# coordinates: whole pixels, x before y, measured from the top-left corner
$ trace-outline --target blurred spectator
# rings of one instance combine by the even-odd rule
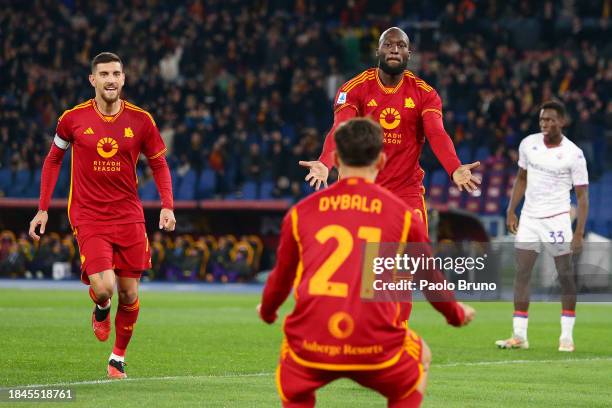
[[[3,41],[0,51],[0,195],[35,196],[37,191],[15,185],[15,179],[33,181],[51,142],[56,120],[63,111],[93,96],[87,80],[90,58],[102,51],[117,51],[125,61],[126,77],[125,98],[153,113],[168,148],[168,160],[177,176],[189,166],[199,175],[208,168],[214,172],[214,185],[205,186],[219,199],[239,190],[246,179],[257,181],[258,187],[271,176],[276,197],[299,198],[311,189],[303,188],[303,173],[295,159],[316,160],[324,134],[331,125],[333,99],[338,87],[348,78],[374,64],[374,52],[380,32],[389,25],[397,24],[410,32],[414,54],[409,68],[435,87],[443,99],[446,125],[456,143],[471,153],[485,145],[494,153],[501,143],[511,152],[526,134],[537,131],[537,106],[555,96],[567,105],[572,121],[565,134],[580,141],[595,176],[612,167],[610,144],[599,140],[610,127],[612,83],[609,2],[593,1],[432,1],[410,2],[410,8],[400,2],[360,1],[298,2],[206,1],[124,3],[119,9],[94,2],[7,2],[0,13]],[[428,173],[440,167],[425,152],[422,165]],[[281,167],[279,155],[289,156]],[[277,134],[284,140],[279,148]]]

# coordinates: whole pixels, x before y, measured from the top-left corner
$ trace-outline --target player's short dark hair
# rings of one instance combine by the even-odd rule
[[[117,54],[109,52],[102,52],[94,57],[91,63],[91,73],[95,72],[96,66],[101,63],[118,62],[121,64],[121,68],[123,71],[123,63],[121,59]]]
[[[368,118],[354,118],[341,124],[336,130],[334,135],[336,143],[336,149],[340,158],[345,165],[357,167],[365,167],[371,165],[378,157],[383,148],[383,132],[380,125]]]
[[[559,101],[555,100],[551,100],[545,102],[541,105],[540,110],[548,109],[555,110],[560,118],[564,118],[566,114],[566,110],[564,104]]]

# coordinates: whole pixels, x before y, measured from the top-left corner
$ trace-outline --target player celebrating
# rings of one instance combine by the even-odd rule
[[[124,357],[139,313],[138,286],[142,271],[150,266],[150,255],[142,206],[138,198],[135,168],[140,154],[144,153],[152,170],[162,200],[159,227],[169,231],[174,230],[176,221],[173,212],[173,200],[170,174],[164,155],[166,149],[151,114],[121,99],[120,94],[125,81],[122,61],[117,55],[106,52],[98,55],[92,60],[89,81],[95,89],[95,98],[80,104],[62,114],[58,121],[56,133],[49,153],[43,165],[39,210],[30,224],[29,235],[39,241],[36,229],[40,225],[40,234],[44,233],[48,218],[47,210],[58,176],[65,151],[72,145],[71,182],[68,203],[68,217],[78,242],[82,266],[81,280],[90,286],[89,293],[95,304],[92,319],[93,332],[99,341],[107,341],[111,329],[110,317],[111,299],[117,284],[119,300],[115,321],[116,338],[107,369],[109,378],[126,378]]]
[[[460,190],[474,191],[480,182],[479,178],[471,174],[471,169],[479,166],[479,162],[461,165],[451,140],[443,126],[441,101],[436,91],[429,85],[406,69],[410,57],[409,39],[404,31],[394,26],[381,34],[377,52],[378,68],[368,69],[344,84],[337,93],[334,106],[334,124],[326,138],[319,161],[299,161],[300,165],[310,168],[306,180],[318,190],[322,183],[326,187],[329,170],[333,165],[333,152],[336,148],[333,134],[341,123],[353,117],[370,117],[381,125],[384,131],[384,151],[387,157],[387,165],[379,173],[376,182],[392,191],[413,208],[426,221],[423,180],[424,172],[418,163],[426,135],[434,152],[446,171]]]
[[[427,242],[424,225],[406,204],[387,190],[373,183],[378,171],[384,164],[382,129],[369,119],[360,118],[348,121],[335,130],[336,151],[334,159],[344,177],[335,185],[303,200],[290,210],[283,221],[277,263],[265,286],[259,311],[261,319],[270,324],[277,319],[277,310],[287,297],[293,285],[296,299],[295,309],[285,320],[280,362],[276,374],[277,387],[284,407],[314,407],[316,390],[341,377],[350,378],[362,385],[378,391],[388,399],[390,407],[419,407],[426,385],[427,371],[431,356],[429,349],[416,333],[406,329],[407,303],[389,302],[364,302],[360,299],[364,242]],[[455,302],[451,292],[437,292],[438,302],[433,304],[453,326],[460,326],[472,320],[475,312],[471,307]],[[344,201],[348,204],[334,206],[328,203]]]
[[[496,341],[499,348],[520,348],[527,349],[529,345],[527,337],[529,298],[529,283],[533,267],[540,251],[540,243],[546,243],[546,250],[553,255],[560,283],[562,296],[561,331],[559,351],[574,352],[573,330],[575,319],[576,295],[576,284],[571,259],[571,251],[579,252],[582,247],[585,225],[588,213],[588,176],[585,158],[582,151],[561,132],[565,122],[565,108],[560,102],[550,101],[541,106],[539,121],[541,132],[527,137],[521,142],[519,149],[518,173],[507,212],[507,225],[510,232],[516,235],[516,249],[517,271],[514,283],[514,303],[513,334],[510,339]],[[578,202],[576,231],[573,235],[570,214],[570,191],[574,185]],[[519,223],[515,211],[524,195],[525,199]]]

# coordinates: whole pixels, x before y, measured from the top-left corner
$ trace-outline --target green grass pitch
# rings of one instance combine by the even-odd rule
[[[2,289],[0,293],[0,388],[22,385],[40,384],[72,387],[76,393],[76,403],[54,403],[52,407],[192,407],[264,407],[279,406],[273,374],[278,356],[280,325],[267,326],[258,320],[254,310],[260,296],[243,294],[182,293],[145,291],[141,293],[141,312],[127,356],[128,381],[109,381],[105,379],[106,360],[112,347],[113,334],[108,343],[99,343],[91,333],[90,322],[91,303],[85,291],[62,291]],[[508,303],[476,303],[477,317],[471,326],[460,329],[451,328],[427,303],[416,303],[410,324],[429,344],[434,355],[424,407],[612,407],[612,304],[579,304],[575,329],[576,353],[568,354],[557,352],[560,305],[533,303],[530,311],[529,336],[531,350],[497,350],[493,342],[510,334],[512,305]],[[381,396],[345,380],[334,383],[317,393],[320,407],[369,407],[386,406]],[[16,407],[37,406],[41,404],[15,403]],[[0,402],[0,408],[12,405]]]

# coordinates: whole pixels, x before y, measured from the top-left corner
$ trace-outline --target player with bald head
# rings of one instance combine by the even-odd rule
[[[406,33],[398,27],[391,27],[381,34],[377,51],[378,66],[364,71],[347,82],[338,90],[334,103],[334,123],[325,140],[323,150],[318,161],[300,161],[299,164],[310,169],[305,179],[318,190],[322,185],[326,186],[329,172],[333,165],[333,153],[336,149],[333,134],[340,124],[354,117],[370,117],[382,126],[384,133],[384,152],[388,158],[386,167],[377,175],[376,182],[392,191],[411,207],[427,223],[423,183],[424,172],[418,163],[426,137],[439,161],[458,188],[470,192],[478,188],[480,180],[470,171],[478,166],[479,162],[461,165],[452,142],[443,125],[441,100],[435,89],[406,68],[410,57],[410,41]]]

